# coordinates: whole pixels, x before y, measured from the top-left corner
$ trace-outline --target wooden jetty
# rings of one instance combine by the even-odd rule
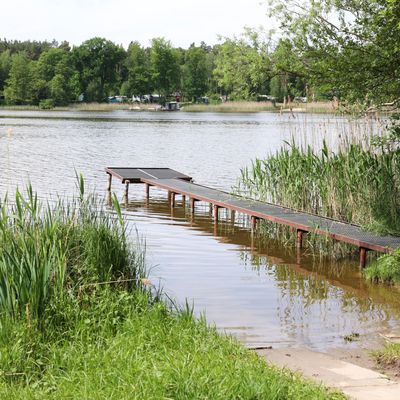
[[[297,230],[297,248],[302,249],[303,235],[308,232],[330,237],[338,241],[344,242],[358,247],[360,256],[360,266],[365,267],[367,250],[388,253],[400,247],[400,237],[385,235],[378,235],[364,231],[358,226],[307,213],[297,211],[284,207],[242,197],[204,186],[193,183],[191,177],[168,168],[116,168],[110,167],[105,169],[109,177],[108,191],[110,191],[113,176],[119,179],[126,185],[125,194],[125,200],[128,201],[129,183],[145,183],[147,199],[150,194],[150,187],[154,186],[168,191],[171,206],[175,207],[175,195],[182,195],[185,201],[187,196],[190,200],[192,213],[194,212],[196,200],[210,203],[213,207],[214,221],[218,222],[219,212],[221,208],[243,213],[251,217],[252,229],[255,229],[259,220],[267,220],[275,223],[292,227]]]

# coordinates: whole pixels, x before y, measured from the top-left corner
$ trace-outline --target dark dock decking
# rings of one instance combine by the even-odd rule
[[[330,237],[336,240],[351,244],[358,247],[360,251],[360,265],[364,268],[366,261],[366,251],[371,250],[386,253],[400,247],[400,237],[376,235],[362,230],[359,226],[341,222],[326,218],[293,210],[283,207],[237,196],[218,190],[192,183],[190,177],[173,170],[167,169],[126,168],[123,175],[111,168],[107,168],[106,172],[110,175],[109,190],[111,190],[111,176],[117,176],[126,186],[125,196],[127,201],[129,183],[145,183],[147,197],[149,197],[149,188],[153,186],[167,190],[170,196],[171,205],[175,206],[175,195],[178,194],[189,198],[193,211],[195,201],[203,201],[212,204],[214,208],[214,216],[216,223],[218,219],[218,209],[223,208],[239,212],[248,215],[252,218],[252,227],[255,228],[258,220],[262,219],[292,227],[297,230],[297,245],[301,247],[303,233],[310,232]]]

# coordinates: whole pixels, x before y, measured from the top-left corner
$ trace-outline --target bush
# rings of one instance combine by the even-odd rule
[[[44,99],[39,102],[39,108],[44,110],[53,109],[55,107],[55,103],[53,99]]]

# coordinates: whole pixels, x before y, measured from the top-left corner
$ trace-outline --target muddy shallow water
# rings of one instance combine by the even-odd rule
[[[152,188],[150,202],[146,204],[144,189],[140,184],[130,188],[130,203],[125,212],[134,237],[136,228],[146,240],[148,261],[151,266],[151,278],[154,283],[160,283],[169,294],[182,304],[186,299],[194,305],[197,314],[205,313],[208,321],[250,345],[303,346],[323,350],[334,347],[356,346],[375,339],[378,334],[400,329],[400,295],[395,289],[369,284],[361,278],[356,259],[338,263],[315,260],[273,240],[260,240],[246,228],[247,220],[238,216],[232,221],[229,214],[223,216],[218,228],[214,226],[207,204],[198,203],[194,220],[179,199],[175,209],[171,210],[164,192]],[[196,182],[229,191],[237,181],[241,167],[250,164],[251,160],[276,150],[293,135],[319,146],[323,135],[334,145],[350,124],[342,118],[313,115],[291,116],[265,113],[246,114],[135,113],[126,111],[95,113],[83,112],[28,112],[0,110],[0,195],[30,181],[41,197],[48,198],[57,194],[71,196],[75,190],[75,171],[84,173],[88,187],[104,196],[107,182],[104,166],[170,167],[194,177]],[[354,332],[360,333],[360,341],[346,342],[343,337]],[[114,181],[113,188],[122,200],[122,185]]]

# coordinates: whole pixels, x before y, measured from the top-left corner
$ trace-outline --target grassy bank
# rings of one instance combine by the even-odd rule
[[[0,110],[32,111],[50,111],[48,112],[57,111],[90,111],[94,112],[126,110],[141,111],[153,111],[157,105],[153,104],[142,104],[116,103],[76,103],[66,106],[59,106],[49,109],[44,110],[38,106],[23,105],[19,106],[0,106]]]
[[[12,203],[6,200],[1,203],[0,226],[0,397],[14,399],[63,399],[67,398],[148,399],[172,398],[177,399],[234,399],[340,399],[344,397],[301,379],[296,375],[270,366],[230,338],[221,336],[201,320],[195,320],[189,308],[178,310],[160,299],[160,293],[151,286],[145,275],[144,255],[141,249],[130,244],[117,202],[113,214],[102,211],[104,206],[94,197],[84,195],[84,183],[80,180],[80,195],[75,201],[48,206],[41,205],[30,187],[25,198],[18,191]]]
[[[278,103],[275,105],[271,102],[239,101],[230,101],[224,103],[204,105],[206,104],[198,104],[182,103],[182,111],[191,112],[239,113],[274,112],[293,113],[301,112],[330,114],[339,112],[331,102],[296,103],[284,104]],[[141,104],[119,103],[77,103],[66,106],[57,106],[47,111],[93,111],[93,112],[122,110],[143,111],[154,111],[157,106],[156,104]],[[27,105],[13,106],[8,106],[2,105],[0,110],[38,111],[44,111],[38,106]]]
[[[268,112],[277,112],[294,113],[298,112],[319,113],[334,113],[338,112],[331,102],[300,103],[291,103],[286,105],[279,103],[275,105],[271,102],[238,101],[231,101],[223,103],[206,105],[204,104],[193,104],[187,105],[182,108],[182,111],[191,112],[204,112],[227,113],[243,113]]]

